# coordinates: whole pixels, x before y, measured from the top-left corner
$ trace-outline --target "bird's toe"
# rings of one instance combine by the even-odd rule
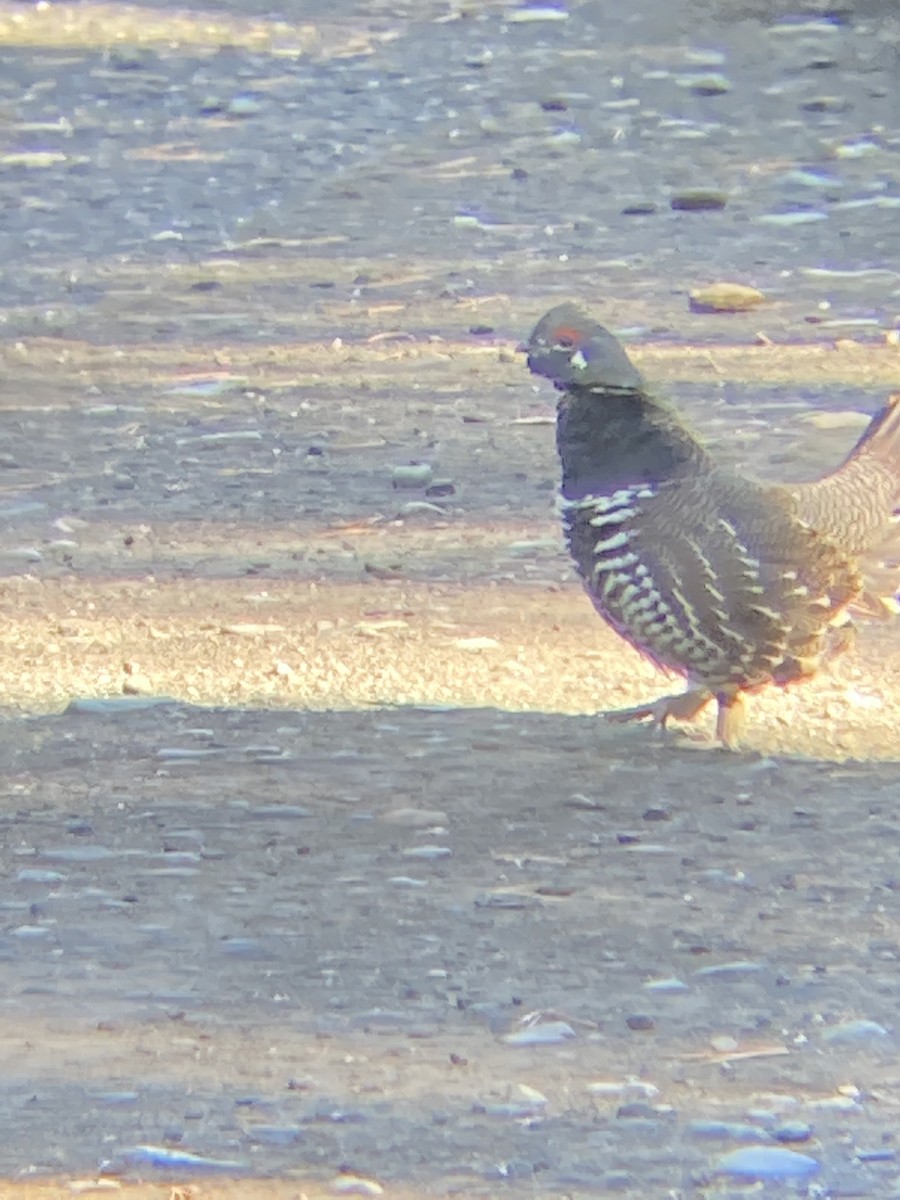
[[[659,729],[665,729],[669,720],[690,721],[695,719],[712,698],[712,693],[703,688],[694,688],[686,692],[660,698],[648,703],[624,709],[614,710],[605,714],[605,718],[612,723],[625,723],[637,720],[651,720]]]

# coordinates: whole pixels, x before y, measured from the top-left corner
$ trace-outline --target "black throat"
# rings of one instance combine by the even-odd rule
[[[670,407],[641,390],[569,386],[561,394],[557,412],[557,446],[562,466],[562,494],[565,499],[576,500],[589,495],[608,495],[619,489],[641,484],[657,485],[706,458],[706,453],[694,435]]]

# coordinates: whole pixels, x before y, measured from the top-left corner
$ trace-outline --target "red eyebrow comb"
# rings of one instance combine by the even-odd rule
[[[577,327],[568,325],[562,325],[557,327],[554,332],[557,340],[567,340],[573,342],[577,342],[581,336],[581,332]]]

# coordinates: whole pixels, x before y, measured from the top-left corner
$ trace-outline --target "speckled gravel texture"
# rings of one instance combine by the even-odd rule
[[[897,1055],[900,640],[896,626],[863,629],[857,650],[808,688],[751,699],[746,752],[727,756],[699,738],[610,726],[596,714],[673,688],[598,622],[564,558],[554,510],[553,394],[530,379],[515,346],[546,307],[574,296],[625,337],[641,369],[675,398],[723,457],[769,478],[806,478],[836,463],[900,377],[900,129],[897,118],[900,25],[893,5],[644,0],[634,13],[609,0],[533,9],[474,1],[467,4],[174,8],[0,3],[0,562],[4,637],[0,652],[0,929],[2,1193],[51,1200],[102,1184],[129,1200],[280,1196],[708,1198],[766,1194],[887,1199],[900,1194]],[[698,311],[689,293],[730,282],[765,297],[741,312]]]

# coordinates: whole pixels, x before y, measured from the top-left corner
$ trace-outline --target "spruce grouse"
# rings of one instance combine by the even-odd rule
[[[562,467],[561,502],[566,539],[580,575],[598,613],[623,637],[659,667],[686,676],[686,692],[607,715],[614,720],[649,718],[663,727],[668,719],[691,720],[714,698],[718,708],[717,737],[728,749],[738,746],[743,722],[743,694],[770,684],[783,685],[808,678],[847,641],[853,612],[884,618],[900,613],[900,395],[894,395],[872,420],[851,453],[835,471],[812,483],[772,484],[759,482],[719,464],[669,402],[651,392],[615,337],[573,303],[556,306],[538,322],[526,346],[530,371],[551,379],[558,390],[557,445]]]

